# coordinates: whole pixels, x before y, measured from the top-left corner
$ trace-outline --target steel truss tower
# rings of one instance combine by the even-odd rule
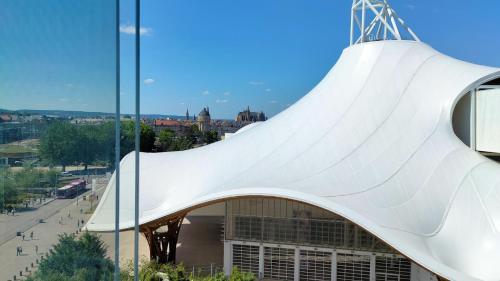
[[[389,4],[386,0],[353,0],[351,15],[350,45],[358,44],[364,42],[384,40],[401,40],[412,39],[410,40],[420,41],[416,34],[410,29]]]

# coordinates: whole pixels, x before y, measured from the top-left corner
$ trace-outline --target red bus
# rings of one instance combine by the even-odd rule
[[[80,193],[84,192],[86,188],[86,184],[85,180],[78,179],[56,190],[56,197],[60,199],[73,198]]]

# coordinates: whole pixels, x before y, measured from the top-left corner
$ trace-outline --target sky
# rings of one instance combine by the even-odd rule
[[[184,115],[187,108],[191,114],[198,114],[203,107],[208,106],[213,118],[233,119],[237,113],[248,106],[255,111],[263,111],[269,116],[273,116],[298,100],[316,85],[336,62],[342,51],[349,44],[350,0],[141,0],[141,113]],[[0,108],[15,109],[57,109],[114,112],[115,84],[115,44],[113,34],[114,8],[110,1],[91,0],[77,1],[78,5],[68,5],[69,1],[4,0],[0,18]],[[391,0],[393,7],[422,40],[445,54],[470,62],[500,67],[500,1],[494,0],[463,1],[451,0]],[[122,0],[120,24],[121,38],[121,113],[134,113],[134,4],[132,0]]]

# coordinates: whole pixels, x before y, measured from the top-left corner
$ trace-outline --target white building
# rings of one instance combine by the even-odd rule
[[[139,223],[151,246],[151,257],[172,261],[176,251],[167,245],[175,245],[181,219],[189,212],[208,205],[219,204],[225,217],[224,262],[226,271],[236,265],[267,280],[407,280],[500,280],[500,165],[489,157],[499,155],[500,93],[500,69],[471,64],[443,55],[417,39],[415,34],[400,21],[385,1],[354,0],[352,45],[344,50],[335,66],[311,92],[277,116],[220,142],[188,151],[172,153],[141,154],[140,164]],[[129,154],[121,162],[120,230],[134,227],[134,154]],[[104,231],[114,230],[115,175],[113,176],[99,206],[87,225],[89,230]],[[366,15],[359,18],[359,8],[364,15],[376,11],[370,21]],[[410,35],[412,41],[401,40],[403,31]],[[168,225],[168,232],[157,231],[158,227]],[[162,243],[163,253],[159,253],[155,243]]]

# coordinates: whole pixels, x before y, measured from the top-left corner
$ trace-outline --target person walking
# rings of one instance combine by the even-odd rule
[[[33,240],[34,236],[34,234],[32,230],[30,233],[30,239]]]
[[[16,249],[16,256],[19,256],[20,254],[20,246],[17,246]]]
[[[35,245],[35,253],[38,254],[38,245]]]
[[[23,242],[25,239],[25,234],[23,232],[22,237]]]

